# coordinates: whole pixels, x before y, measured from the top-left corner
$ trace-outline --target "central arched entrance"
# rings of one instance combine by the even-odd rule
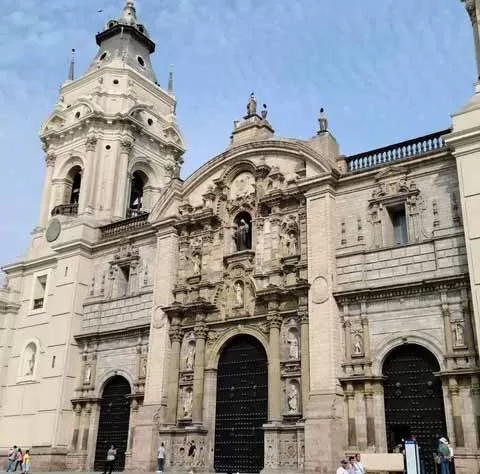
[[[434,474],[434,464],[433,455],[437,447],[437,437],[446,435],[445,415],[441,380],[433,374],[440,370],[437,360],[433,354],[422,346],[411,344],[405,344],[391,351],[386,358],[383,366],[386,428],[388,448],[390,453],[396,445],[400,444],[405,440],[415,437],[419,445],[421,462],[423,462],[425,474]]]
[[[117,449],[117,456],[114,465],[114,471],[123,471],[125,466],[125,456],[127,448],[129,430],[130,408],[130,401],[128,397],[131,393],[130,383],[123,377],[119,376],[114,376],[109,380],[105,386],[102,397],[96,447],[94,467],[96,471],[103,470],[108,450],[111,444],[115,445]]]
[[[220,357],[217,374],[217,390],[215,432],[215,449],[214,466],[216,472],[225,473],[259,473],[264,465],[264,436],[262,425],[268,421],[268,370],[267,357],[264,349],[260,342],[252,336],[240,335],[232,338],[224,349]]]

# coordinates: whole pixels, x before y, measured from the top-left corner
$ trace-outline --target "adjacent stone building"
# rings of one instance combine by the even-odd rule
[[[437,436],[448,436],[454,446],[458,473],[479,471],[480,424],[480,375],[478,363],[480,260],[478,153],[480,149],[480,88],[465,110],[454,116],[452,129],[349,157],[341,155],[322,110],[317,134],[309,140],[276,138],[266,109],[259,111],[252,93],[244,116],[235,122],[229,147],[183,181],[179,177],[185,147],[176,119],[172,75],[165,90],[158,85],[149,58],[156,48],[137,16],[133,0],[127,0],[120,19],[110,21],[96,38],[99,50],[86,74],[63,84],[57,104],[40,131],[47,166],[39,222],[24,258],[4,268],[7,279],[1,292],[0,447],[16,444],[33,450],[37,469],[90,469],[102,467],[109,443],[118,445],[117,469],[153,470],[158,443],[166,443],[168,470],[186,471],[190,441],[196,441],[196,472],[331,472],[343,452],[388,452],[404,439],[415,436],[420,444],[426,474],[432,473]],[[477,1],[466,2],[477,33]]]

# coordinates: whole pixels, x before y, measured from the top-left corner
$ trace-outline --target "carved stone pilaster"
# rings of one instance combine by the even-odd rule
[[[47,167],[53,167],[55,164],[57,156],[55,152],[51,151],[48,151],[45,156],[45,162]]]
[[[129,137],[123,137],[120,141],[120,152],[125,154],[130,155],[133,149],[134,141]]]

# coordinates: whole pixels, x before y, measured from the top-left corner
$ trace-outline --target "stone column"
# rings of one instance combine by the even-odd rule
[[[71,450],[73,451],[77,451],[79,438],[80,420],[81,420],[82,408],[80,403],[76,403],[74,407],[74,413],[73,430],[71,446]]]
[[[350,327],[351,329],[351,324],[349,320],[348,311],[348,305],[344,303],[343,308],[343,317],[342,315],[344,333],[345,351],[345,360],[349,363],[351,360],[351,332]]]
[[[40,220],[39,224],[41,228],[45,227],[49,219],[49,215],[51,211],[50,206],[52,191],[52,181],[56,158],[56,154],[54,152],[48,151],[45,157],[46,169],[45,173],[43,193],[42,197],[40,215]]]
[[[139,405],[138,400],[134,398],[131,398],[130,413],[129,431],[127,447],[125,465],[126,469],[135,469],[135,466],[132,465],[132,451],[134,446],[134,442],[136,427],[136,419],[138,411]]]
[[[346,388],[345,392],[345,396],[347,401],[348,423],[348,447],[354,447],[357,445],[356,424],[355,396],[355,392],[352,384],[349,383]]]
[[[441,293],[442,309],[442,313],[444,330],[444,334],[445,346],[447,355],[450,355],[452,352],[452,344],[451,323],[449,306],[447,300],[447,293]]]
[[[84,168],[82,175],[81,188],[80,193],[79,206],[78,210],[79,214],[84,212],[91,213],[93,212],[94,192],[95,188],[94,184],[95,178],[95,170],[96,164],[95,153],[98,139],[93,133],[87,137],[85,146],[86,152]]]
[[[475,374],[471,376],[471,386],[470,393],[472,400],[474,423],[475,429],[476,445],[477,449],[480,449],[480,383],[479,376]]]
[[[448,385],[449,393],[451,401],[452,409],[452,413],[453,423],[455,438],[455,447],[465,447],[463,424],[462,419],[462,415],[460,393],[460,389],[458,385],[457,381],[454,377],[450,377]]]
[[[367,444],[368,447],[376,445],[375,426],[374,400],[374,393],[372,385],[370,382],[365,382],[365,388],[364,392],[366,411],[366,422]]]
[[[118,166],[117,170],[116,189],[115,195],[116,197],[114,205],[114,218],[121,219],[125,218],[127,196],[128,170],[128,166],[129,158],[133,149],[133,140],[129,137],[124,137],[120,143],[120,152]]]
[[[88,446],[90,426],[90,419],[92,411],[91,403],[87,403],[84,410],[84,417],[82,437],[81,444],[81,449],[82,451],[86,451],[88,450]]]
[[[465,341],[469,351],[475,353],[474,330],[472,324],[472,318],[470,312],[470,301],[468,293],[466,288],[461,289],[462,313],[464,322],[465,334]]]
[[[280,331],[282,320],[281,316],[278,313],[274,312],[268,316],[269,328],[269,352],[268,375],[269,420],[271,422],[280,422],[282,418],[281,411],[282,398],[280,364]],[[275,305],[275,309],[277,309],[278,305]]]
[[[181,343],[183,335],[178,325],[172,325],[169,333],[171,342],[171,356],[169,365],[167,399],[167,423],[171,425],[175,425],[177,420],[178,388],[179,378],[180,357]]]
[[[197,322],[194,329],[196,341],[195,352],[194,369],[193,392],[192,415],[192,421],[194,425],[202,425],[203,421],[203,410],[204,388],[205,351],[205,343],[207,331],[204,321],[205,319],[204,315],[197,315]]]
[[[298,312],[301,326],[300,337],[301,363],[301,369],[302,411],[304,418],[305,416],[309,398],[310,386],[310,379],[309,356],[309,332],[308,309],[303,309]]]

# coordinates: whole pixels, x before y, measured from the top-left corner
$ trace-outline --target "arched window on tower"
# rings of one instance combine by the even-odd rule
[[[82,180],[82,168],[77,165],[71,168],[63,182],[63,186],[61,202],[55,206],[51,213],[52,216],[57,215],[76,216],[78,213],[78,207],[80,196]]]
[[[135,217],[142,214],[146,212],[144,208],[144,192],[148,179],[146,175],[140,171],[135,171],[132,176],[131,185],[129,204],[127,211],[127,218],[131,217]]]
[[[70,197],[70,204],[78,204],[79,202],[80,191],[82,178],[82,173],[80,169],[75,172],[76,173],[73,175],[73,179],[72,186]]]

